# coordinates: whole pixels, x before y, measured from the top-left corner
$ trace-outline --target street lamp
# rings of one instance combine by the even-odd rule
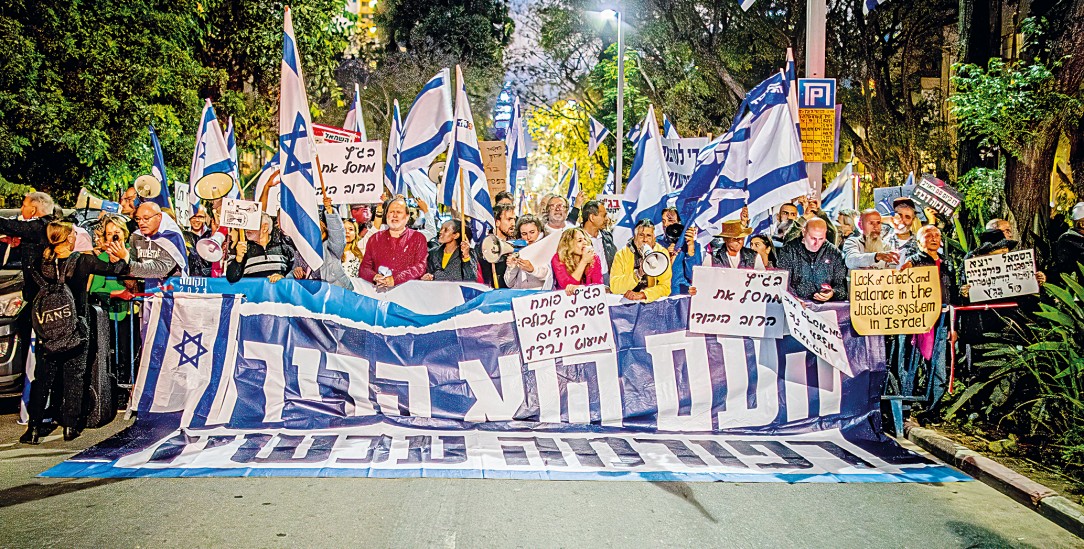
[[[617,124],[615,137],[616,143],[615,193],[619,195],[622,193],[623,167],[623,143],[624,137],[623,114],[624,107],[623,103],[625,78],[624,73],[624,45],[622,27],[622,12],[610,8],[601,11],[602,16],[607,19],[616,18],[617,30],[618,56],[617,112]]]

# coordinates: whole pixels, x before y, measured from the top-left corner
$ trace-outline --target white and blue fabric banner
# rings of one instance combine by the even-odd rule
[[[481,156],[477,134],[461,68],[458,64],[456,68],[457,88],[455,110],[455,123],[449,155],[443,177],[441,203],[473,219],[492,224],[494,219],[485,170]]]
[[[532,291],[464,289],[462,305],[428,315],[316,281],[245,280],[233,285],[221,279],[174,278],[167,281],[165,295],[148,300],[140,377],[132,400],[139,419],[133,427],[44,473],[52,477],[222,476],[330,476],[806,482],[940,482],[967,479],[962,474],[903,449],[880,433],[879,393],[886,374],[882,339],[857,337],[851,330],[845,305],[817,306],[839,316],[852,377],[826,364],[793,339],[745,339],[688,333],[689,297],[665,299],[647,304],[608,303],[616,351],[523,363],[519,340],[510,301]]]

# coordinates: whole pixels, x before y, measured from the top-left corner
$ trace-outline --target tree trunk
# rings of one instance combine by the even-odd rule
[[[1000,25],[1002,2],[998,0],[960,0],[960,20],[959,29],[961,50],[959,58],[962,63],[974,64],[985,68],[992,57],[998,57],[1000,53]],[[980,153],[978,140],[961,137],[958,143],[957,174],[961,177],[974,167],[997,168],[994,155],[989,155],[984,159]]]
[[[1040,125],[1034,140],[1021,149],[1019,156],[1008,156],[1006,164],[1005,190],[1011,221],[1015,226],[1023,247],[1033,247],[1035,243],[1049,239],[1050,235],[1036,234],[1033,230],[1037,215],[1039,220],[1040,233],[1044,233],[1050,213],[1050,179],[1059,137],[1055,121],[1049,121]]]

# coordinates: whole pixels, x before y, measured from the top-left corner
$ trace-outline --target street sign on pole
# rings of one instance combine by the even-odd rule
[[[818,78],[805,78],[798,81],[799,120],[801,131],[801,140],[804,159],[808,163],[834,162],[836,151],[836,79]],[[811,178],[811,184],[815,181]]]

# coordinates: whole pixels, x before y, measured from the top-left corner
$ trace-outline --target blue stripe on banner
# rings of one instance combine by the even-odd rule
[[[192,427],[201,427],[206,425],[206,421],[215,398],[217,394],[229,339],[230,329],[232,325],[231,316],[237,298],[233,296],[223,296],[211,366],[212,370],[209,384],[195,410],[192,420]]]
[[[296,55],[297,49],[293,38],[290,34],[284,33],[283,50],[283,61],[287,63],[291,70],[296,74],[298,73],[298,65]]]
[[[415,146],[400,152],[400,159],[399,164],[403,165],[417,159],[425,157],[442,144],[446,135],[452,131],[453,121],[446,121],[431,138]]]
[[[419,468],[413,469],[326,468],[318,469],[296,468],[189,468],[141,469],[115,467],[116,463],[65,461],[40,474],[43,478],[106,478],[269,477],[364,478],[430,478],[536,480],[604,480],[664,482],[828,483],[921,483],[966,482],[974,479],[946,465],[931,466],[900,474],[878,473],[834,474],[781,474],[644,472],[576,472],[533,470],[511,470],[505,471],[481,469],[441,470]]]
[[[152,353],[150,359],[147,374],[138,406],[140,411],[149,411],[153,402],[155,389],[168,347],[168,342],[172,320],[174,303],[172,298],[163,298],[157,305],[159,309],[158,319]]]

